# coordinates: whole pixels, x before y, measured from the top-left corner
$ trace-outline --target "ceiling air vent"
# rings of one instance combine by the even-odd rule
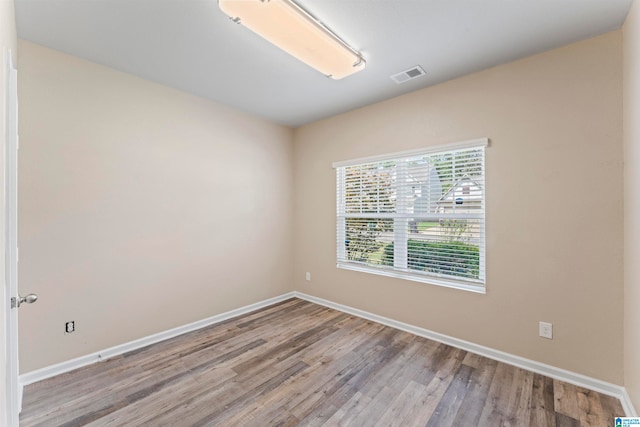
[[[424,75],[426,74],[424,70],[419,66],[416,66],[389,77],[393,80],[398,84],[400,84]]]

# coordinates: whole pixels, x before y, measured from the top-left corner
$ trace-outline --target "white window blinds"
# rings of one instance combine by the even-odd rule
[[[485,278],[485,196],[484,157],[487,140],[481,139],[433,150],[398,154],[336,164],[337,180],[337,261],[339,267],[348,268],[484,292]]]

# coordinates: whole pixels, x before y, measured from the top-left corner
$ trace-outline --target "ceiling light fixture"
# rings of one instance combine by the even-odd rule
[[[323,74],[333,79],[340,79],[357,72],[365,68],[366,62],[360,53],[352,48],[321,23],[299,6],[290,0],[218,0],[218,4],[221,10],[231,18],[234,22],[242,24],[265,39]]]

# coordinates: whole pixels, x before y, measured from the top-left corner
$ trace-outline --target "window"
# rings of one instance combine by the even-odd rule
[[[485,199],[484,154],[488,139],[479,139],[447,146],[344,162],[334,164],[337,175],[337,263],[338,267],[482,292],[485,288]]]

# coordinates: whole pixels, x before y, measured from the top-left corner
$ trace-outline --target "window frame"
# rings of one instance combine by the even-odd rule
[[[430,284],[485,294],[486,289],[486,149],[490,140],[485,137],[455,143],[438,145],[416,150],[411,150],[336,162],[332,165],[336,172],[336,252],[338,268]],[[389,161],[397,161],[414,157],[468,150],[469,149],[482,149],[482,194],[480,215],[475,215],[481,230],[479,247],[479,279],[454,278],[433,273],[422,273],[405,266],[401,271],[398,265],[406,265],[407,251],[407,246],[410,239],[407,229],[408,213],[402,203],[397,204],[395,211],[391,214],[379,214],[362,215],[381,219],[393,217],[394,266],[379,267],[358,262],[346,260],[347,249],[346,238],[346,222],[350,215],[346,213],[346,197],[345,168],[349,167]],[[397,163],[396,176],[403,176],[402,162]],[[409,180],[401,179],[407,189]],[[464,218],[464,214],[459,214],[458,218]],[[423,214],[412,216],[422,218]]]

